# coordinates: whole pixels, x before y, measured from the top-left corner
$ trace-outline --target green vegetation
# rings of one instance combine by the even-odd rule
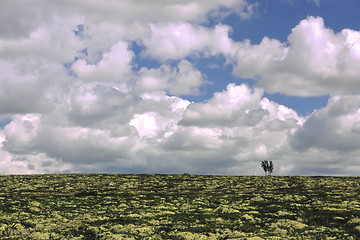
[[[121,175],[99,174],[66,174],[62,175],[38,175],[0,176],[0,239],[166,239],[318,239],[357,239],[360,235],[360,177],[305,177],[217,176],[179,175]]]

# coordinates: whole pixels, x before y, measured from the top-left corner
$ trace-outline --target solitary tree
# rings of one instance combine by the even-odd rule
[[[272,161],[262,161],[261,164],[262,167],[265,172],[265,175],[271,175],[272,172],[274,167],[273,168],[273,164]]]

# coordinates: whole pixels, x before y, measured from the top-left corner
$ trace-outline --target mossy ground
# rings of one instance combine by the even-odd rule
[[[174,175],[77,174],[55,174],[51,175],[20,175],[0,176],[0,239],[254,239],[360,239],[360,177],[326,177],[234,176]]]

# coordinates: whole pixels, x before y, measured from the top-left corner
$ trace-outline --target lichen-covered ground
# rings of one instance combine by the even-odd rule
[[[68,174],[59,175],[34,175],[0,176],[0,239],[157,239],[313,239],[360,239],[360,177],[308,177],[250,176],[209,176],[187,175],[160,175]]]

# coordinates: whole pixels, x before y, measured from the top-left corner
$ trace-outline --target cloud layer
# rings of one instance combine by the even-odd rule
[[[245,77],[258,79],[260,85],[267,91],[271,93],[281,93],[294,96],[321,96],[329,94],[342,94],[350,92],[359,93],[360,89],[358,82],[360,71],[358,67],[360,60],[360,32],[348,29],[344,29],[338,34],[324,26],[324,20],[319,17],[309,17],[300,22],[297,26],[293,28],[291,33],[288,37],[288,42],[283,43],[275,39],[264,38],[260,44],[256,45],[252,45],[248,42],[239,43],[234,70],[234,74],[240,77]]]
[[[265,37],[257,46],[248,40],[238,42],[231,38],[232,28],[219,22],[233,13],[243,20],[251,18],[258,5],[241,0],[190,1],[110,1],[107,5],[99,0],[51,3],[43,0],[32,2],[7,1],[0,10],[0,122],[9,122],[0,132],[0,173],[108,172],[163,173],[236,174],[261,174],[259,161],[270,160],[275,162],[275,174],[357,175],[360,169],[356,159],[359,154],[360,124],[359,92],[360,32],[348,29],[337,33],[326,27],[321,17],[309,17],[301,21],[289,34],[287,43]],[[222,56],[225,64],[230,64],[234,75],[240,78],[251,78],[257,83],[256,87],[232,82],[204,102],[189,102],[185,96],[201,94],[203,85],[209,84],[206,74],[197,67],[197,62]],[[298,96],[332,95],[327,106],[305,117],[286,107],[264,97],[264,92]]]

